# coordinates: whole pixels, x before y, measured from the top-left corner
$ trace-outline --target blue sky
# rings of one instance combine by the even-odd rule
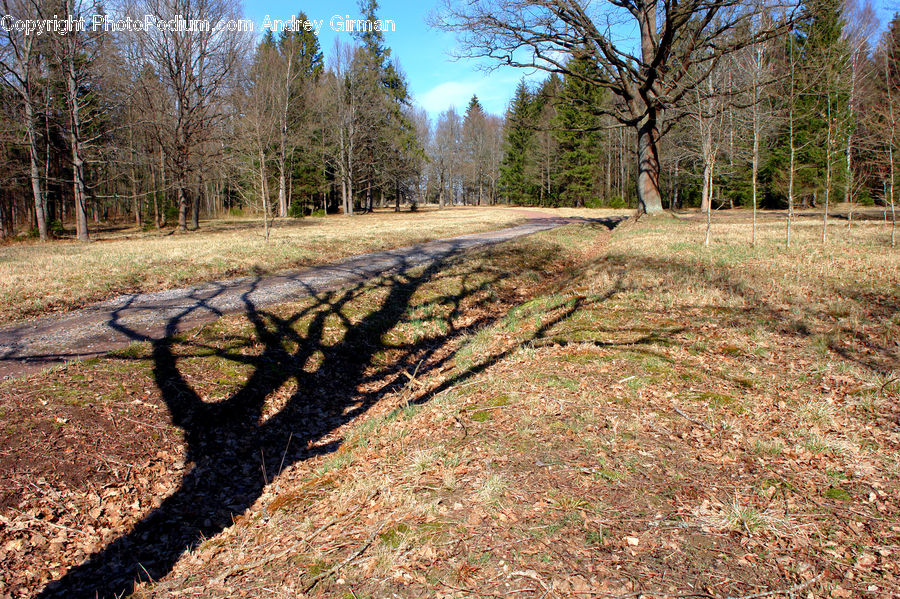
[[[452,105],[462,112],[472,95],[476,94],[488,113],[503,114],[518,82],[523,76],[531,80],[543,79],[544,74],[508,67],[486,72],[478,67],[488,64],[469,61],[454,61],[450,56],[457,43],[453,34],[431,29],[427,24],[427,18],[435,5],[435,0],[379,0],[379,18],[393,20],[397,31],[385,33],[386,42],[406,73],[410,91],[416,104],[426,109],[433,118]],[[244,0],[244,15],[257,23],[256,32],[261,35],[264,17],[287,20],[303,10],[312,21],[325,21],[319,33],[320,43],[327,56],[331,53],[335,39],[339,36],[348,41],[353,37],[349,33],[332,31],[329,22],[334,15],[356,19],[360,16],[356,0],[307,1],[297,0]],[[896,10],[900,10],[900,0],[872,0],[883,29]]]
[[[394,20],[397,31],[385,34],[386,42],[406,73],[410,91],[416,104],[426,109],[433,118],[452,105],[462,112],[472,95],[476,94],[488,113],[503,114],[519,80],[524,76],[541,79],[543,75],[509,67],[505,67],[488,73],[480,70],[478,64],[471,61],[453,61],[449,56],[456,44],[453,34],[431,29],[426,23],[428,14],[433,10],[434,1],[379,0],[379,18]],[[282,0],[270,0],[255,2],[244,0],[244,16],[255,21],[258,35],[262,30],[262,24],[267,14],[273,19],[287,20],[301,11],[305,12],[311,21],[325,20],[318,37],[327,59],[338,36],[348,41],[353,37],[346,32],[335,32],[328,25],[333,15],[349,15],[352,20],[360,17],[356,0],[339,0],[328,2],[310,2]]]

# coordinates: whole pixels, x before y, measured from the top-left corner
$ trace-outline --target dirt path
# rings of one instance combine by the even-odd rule
[[[21,375],[71,360],[98,356],[138,341],[160,339],[165,335],[167,324],[177,319],[177,330],[182,331],[216,319],[226,314],[244,311],[248,305],[259,308],[292,300],[367,280],[395,270],[427,265],[453,254],[510,240],[585,219],[557,218],[542,213],[529,211],[530,223],[501,230],[467,235],[386,251],[364,254],[342,261],[280,275],[236,278],[183,288],[151,293],[123,295],[67,314],[50,316],[0,329],[0,379]],[[612,228],[619,221],[599,218],[598,222]]]

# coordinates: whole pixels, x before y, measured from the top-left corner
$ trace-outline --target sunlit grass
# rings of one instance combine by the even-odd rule
[[[327,262],[362,253],[404,246],[434,239],[501,228],[528,219],[527,211],[492,208],[454,208],[400,213],[386,212],[352,217],[335,216],[276,221],[268,241],[264,239],[261,222],[247,219],[202,222],[200,231],[183,234],[131,231],[96,235],[90,245],[64,240],[49,243],[25,242],[0,246],[0,319],[11,320],[74,307],[121,293],[158,290],[212,279],[266,273]]]

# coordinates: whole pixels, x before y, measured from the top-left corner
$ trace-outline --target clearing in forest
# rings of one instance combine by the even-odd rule
[[[718,224],[712,248],[703,248],[704,224],[662,217],[627,224],[612,232],[589,224],[571,225],[282,306],[233,315],[166,341],[140,343],[104,357],[0,383],[4,414],[0,587],[13,596],[27,596],[55,579],[42,596],[129,592],[136,597],[383,597],[573,597],[648,596],[742,597],[779,590],[834,597],[889,597],[897,587],[900,520],[898,372],[900,368],[900,273],[882,224],[835,228],[823,246],[819,226],[798,224],[790,251],[782,246],[782,224],[762,224],[757,247],[750,247],[747,224]]]
[[[117,229],[94,234],[94,242],[87,244],[69,240],[42,244],[35,241],[0,244],[0,321],[12,321],[46,314],[50,311],[64,311],[121,294],[162,290],[216,279],[268,274],[331,262],[363,253],[390,249],[443,238],[501,228],[526,221],[530,211],[489,208],[449,208],[444,210],[430,209],[398,213],[386,211],[349,218],[338,215],[297,219],[280,219],[272,225],[268,242],[264,237],[261,220],[237,219],[202,222],[200,231],[181,234],[166,230],[140,231],[134,228]]]

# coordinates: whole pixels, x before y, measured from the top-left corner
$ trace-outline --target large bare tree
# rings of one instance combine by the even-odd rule
[[[665,114],[690,99],[691,93],[723,56],[770,36],[791,20],[798,3],[792,0],[608,0],[604,2],[585,0],[447,0],[433,21],[440,28],[456,31],[461,43],[461,57],[494,59],[502,64],[566,74],[611,91],[618,99],[612,112],[598,105],[597,112],[609,112],[622,124],[633,128],[637,134],[637,186],[640,208],[647,213],[661,212],[659,139]],[[594,61],[598,68],[587,73],[573,73],[568,66],[568,58],[578,51]],[[783,16],[770,27],[757,27],[761,13],[775,10]]]

